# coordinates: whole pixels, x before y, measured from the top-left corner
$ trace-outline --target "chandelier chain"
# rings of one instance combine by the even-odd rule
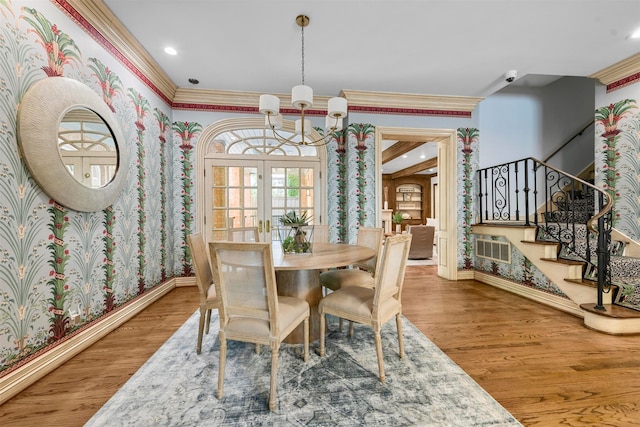
[[[305,60],[304,39],[304,25],[302,25],[301,28],[301,60],[302,58],[301,65],[302,85],[306,84],[305,83],[305,79],[304,68]]]

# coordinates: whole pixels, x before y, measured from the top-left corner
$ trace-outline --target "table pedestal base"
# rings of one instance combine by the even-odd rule
[[[319,278],[320,270],[276,270],[276,277],[277,287],[279,295],[296,297],[308,301],[310,308],[309,337],[310,343],[319,339],[319,322],[318,305],[322,297],[322,292]],[[303,325],[299,325],[284,341],[285,343],[296,344],[304,343],[304,334]]]

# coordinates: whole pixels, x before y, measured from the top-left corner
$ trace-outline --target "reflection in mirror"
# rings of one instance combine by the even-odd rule
[[[99,115],[86,108],[74,108],[66,113],[61,121],[58,132],[58,150],[69,173],[80,183],[89,188],[101,188],[108,184],[113,178],[117,169],[117,148],[112,134],[109,128]]]
[[[113,112],[100,96],[89,87],[79,81],[64,77],[40,79],[28,88],[20,103],[17,116],[18,140],[23,158],[32,176],[47,196],[67,208],[83,212],[93,212],[105,209],[117,200],[127,182],[128,164],[128,151],[117,120]]]

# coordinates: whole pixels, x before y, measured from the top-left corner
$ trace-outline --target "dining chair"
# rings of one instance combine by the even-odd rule
[[[200,355],[204,328],[206,323],[206,332],[208,335],[211,316],[211,311],[218,308],[218,299],[216,293],[216,289],[213,283],[213,277],[203,238],[201,233],[193,233],[187,236],[188,243],[191,253],[196,275],[196,283],[199,291],[200,299],[200,314],[197,343],[196,352]]]
[[[258,227],[237,227],[233,228],[228,228],[227,240],[234,242],[260,242],[260,236]]]
[[[304,362],[309,358],[309,324],[310,308],[307,302],[299,298],[277,295],[276,283],[271,244],[255,242],[236,242],[220,241],[209,243],[210,254],[215,284],[219,297],[220,328],[219,332],[220,354],[217,395],[219,399],[223,397],[223,390],[228,340],[267,345],[271,348],[271,366],[270,389],[268,403],[270,411],[275,408],[279,349],[282,341],[299,325],[303,322],[304,336]]]
[[[398,338],[400,359],[405,357],[401,319],[402,311],[401,296],[410,243],[412,238],[411,234],[401,234],[387,238],[384,244],[379,265],[379,271],[376,276],[375,289],[359,286],[350,286],[341,288],[331,293],[322,299],[319,304],[320,324],[320,346],[319,353],[321,357],[325,355],[325,337],[326,313],[358,323],[368,325],[373,329],[377,356],[380,381],[385,382],[385,375],[380,331],[383,325],[395,315]]]
[[[329,234],[328,225],[313,225],[312,239],[313,243],[329,243]]]
[[[376,265],[382,244],[384,233],[383,228],[365,227],[360,227],[358,231],[356,244],[374,249],[377,253],[373,257],[367,260],[353,265],[352,268],[332,270],[321,273],[320,278],[321,284],[325,290],[330,290],[334,291],[343,287],[350,286],[358,286],[373,287],[375,282]]]

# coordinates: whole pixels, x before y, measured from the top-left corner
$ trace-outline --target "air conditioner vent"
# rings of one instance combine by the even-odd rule
[[[480,239],[476,239],[476,255],[479,257],[510,264],[511,262],[511,246],[509,242]]]

